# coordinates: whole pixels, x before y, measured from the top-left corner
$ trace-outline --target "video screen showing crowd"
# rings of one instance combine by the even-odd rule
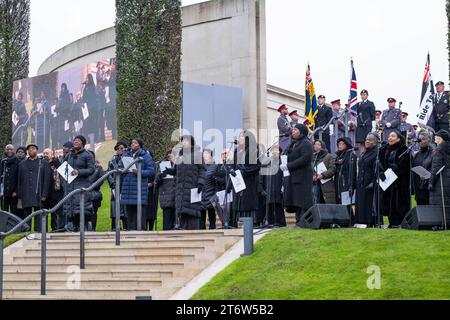
[[[363,224],[370,227],[381,226],[386,215],[391,228],[398,227],[411,207],[412,194],[418,205],[444,206],[450,203],[449,97],[440,81],[434,99],[434,128],[415,128],[407,122],[407,114],[398,109],[394,97],[387,100],[388,108],[382,112],[377,111],[366,90],[361,91],[362,101],[357,104],[354,119],[341,116],[349,109],[341,109],[339,99],[327,106],[325,97],[321,95],[314,128],[306,121],[300,124],[298,113],[289,111],[285,105],[279,107],[279,140],[267,150],[259,144],[251,131],[245,130],[239,134],[232,149],[223,149],[217,164],[213,150],[201,149],[192,136],[184,135],[176,146],[169,146],[164,158],[157,161],[139,138],[127,142],[118,142],[106,171],[125,168],[130,159],[143,158],[140,182],[135,168],[122,175],[118,186],[113,175],[106,180],[111,190],[109,199],[104,199],[100,185],[85,198],[86,229],[96,231],[98,211],[104,201],[110,201],[111,230],[115,230],[115,216],[119,214],[123,230],[154,230],[158,207],[162,210],[163,230],[185,229],[190,230],[216,228],[217,216],[224,228],[236,228],[241,217],[253,217],[255,227],[271,226],[286,227],[286,212],[295,213],[297,226],[305,213],[316,204],[335,204],[347,206],[352,225]],[[86,150],[88,140],[81,134],[63,144],[63,153],[59,156],[46,147],[41,155],[40,145],[33,143],[15,149],[13,145],[7,145],[1,161],[1,210],[13,213],[22,218],[39,209],[53,207],[73,190],[89,187],[105,173],[91,150]],[[66,202],[51,218],[52,231],[78,231],[80,227],[80,200],[78,195]],[[64,162],[70,165],[71,184],[58,170]],[[138,226],[138,184],[141,188],[142,225]],[[36,219],[33,230],[40,232],[40,220]],[[114,204],[118,195],[120,205],[118,213]]]
[[[116,71],[114,59],[111,59],[51,73],[46,75],[15,81],[13,86],[12,139],[14,145],[22,146],[33,143],[43,148],[49,148],[60,151],[65,141],[71,141],[76,135],[84,135],[87,139],[93,151],[96,144],[113,139],[116,135],[116,121],[115,117],[116,103]]]

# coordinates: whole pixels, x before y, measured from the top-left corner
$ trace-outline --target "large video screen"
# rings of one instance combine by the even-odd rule
[[[115,139],[117,134],[116,115],[116,70],[115,59],[109,59],[62,70],[48,74],[16,81],[13,86],[12,143],[16,146],[24,146],[30,143],[36,144],[42,152],[46,147],[55,150],[60,150],[65,142],[72,141],[75,136],[81,135],[85,136],[88,142],[87,148],[94,150],[103,143]]]

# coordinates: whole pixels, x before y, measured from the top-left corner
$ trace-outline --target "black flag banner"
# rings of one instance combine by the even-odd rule
[[[433,109],[433,96],[435,92],[432,78],[430,70],[430,55],[428,52],[427,58],[424,77],[422,86],[421,101],[419,112],[417,116],[419,125],[427,126],[429,122]]]

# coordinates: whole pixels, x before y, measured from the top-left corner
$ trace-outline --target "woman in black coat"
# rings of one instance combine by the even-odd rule
[[[432,166],[433,148],[430,144],[431,140],[430,136],[426,133],[420,133],[419,136],[419,144],[420,150],[413,156],[412,163],[412,168],[419,166],[421,166],[430,172]],[[428,191],[429,180],[414,173],[412,173],[413,181],[413,192],[417,205],[429,205],[429,189]]]
[[[388,139],[388,145],[380,149],[379,157],[382,168],[380,178],[382,181],[385,179],[384,172],[390,168],[397,175],[397,179],[386,191],[382,192],[382,199],[381,204],[382,212],[389,217],[389,227],[399,226],[410,209],[410,204],[411,200],[410,193],[410,172],[411,158],[403,136],[397,131],[390,132]]]
[[[176,177],[175,202],[176,213],[180,218],[180,224],[182,229],[189,230],[197,230],[200,228],[201,202],[191,203],[191,192],[196,192],[192,190],[197,189],[197,193],[201,193],[204,185],[203,179],[204,177],[205,167],[203,163],[202,154],[199,147],[195,145],[195,139],[191,136],[183,136],[181,140],[182,148],[176,160],[174,168],[164,170],[165,173]]]
[[[282,171],[289,171],[290,175],[284,178],[284,206],[287,208],[288,212],[296,212],[296,224],[299,225],[302,215],[312,207],[313,203],[312,199],[313,171],[311,164],[313,155],[313,148],[311,143],[308,139],[308,128],[302,124],[297,124],[292,131],[292,141],[287,151],[287,165],[281,165],[280,167]]]
[[[374,196],[376,180],[375,181],[376,169],[376,163],[378,152],[378,137],[373,134],[369,134],[366,139],[365,144],[365,151],[361,156],[358,162],[358,172],[356,184],[356,223],[360,224],[364,224],[370,227],[375,225],[376,221],[374,213]]]
[[[159,196],[159,200],[160,206],[163,211],[163,230],[166,231],[173,230],[175,226],[175,192],[176,188],[175,179],[173,176],[168,176],[167,174],[161,173],[160,168],[160,163],[156,167],[158,171],[156,175],[155,180]],[[174,168],[174,159],[172,150],[171,149],[166,152],[165,161],[169,161],[171,165],[171,168]]]
[[[91,184],[89,178],[95,171],[95,164],[94,159],[90,153],[84,148],[86,144],[86,139],[82,136],[77,136],[73,141],[74,148],[65,156],[64,160],[73,168],[73,172],[68,172],[69,175],[77,176],[76,178],[71,184],[65,183],[64,187],[65,195],[66,196],[73,191],[80,188],[88,188]],[[73,224],[73,227],[68,226],[65,228],[74,231],[79,231],[80,215],[80,195],[78,194],[74,196],[64,204],[63,209],[64,214],[68,222]],[[92,201],[90,195],[86,193],[85,198],[85,218],[92,214],[93,210]]]
[[[357,170],[357,158],[353,151],[353,146],[351,140],[347,137],[338,139],[337,144],[338,151],[337,151],[335,180],[336,203],[339,204],[347,205],[352,226],[354,223],[354,216],[352,206],[355,193]],[[346,199],[343,198],[344,195]]]
[[[235,175],[238,170],[241,172],[246,186],[246,189],[237,193],[233,190],[233,208],[235,215],[235,222],[239,221],[239,218],[244,217],[251,217],[255,220],[258,207],[258,194],[259,178],[260,164],[258,158],[258,148],[255,137],[250,131],[244,131],[240,133],[238,140],[238,145],[234,153],[232,175]]]
[[[215,175],[218,166],[214,162],[212,150],[208,149],[204,149],[203,154],[203,159],[206,167],[204,180],[204,184],[202,192],[202,205],[201,218],[200,229],[205,230],[206,228],[206,218],[208,215],[209,223],[209,229],[213,230],[216,229],[216,213],[211,200],[216,194],[217,190]]]
[[[432,163],[431,176],[429,184],[430,196],[430,205],[442,207],[443,205],[442,201],[444,200],[444,205],[448,208],[450,205],[450,146],[449,139],[450,141],[449,132],[441,130],[435,135],[435,141],[438,146],[434,152]],[[442,172],[442,186],[440,176],[436,174],[445,166]],[[442,187],[443,189],[444,199],[442,199]]]

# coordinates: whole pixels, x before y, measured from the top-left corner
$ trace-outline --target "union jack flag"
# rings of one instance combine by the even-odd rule
[[[354,67],[354,63],[352,59],[351,62],[351,73],[350,92],[348,106],[348,107],[350,111],[353,116],[356,116],[357,112],[356,108],[358,101],[358,94],[357,89],[358,91],[357,84],[356,73]]]

